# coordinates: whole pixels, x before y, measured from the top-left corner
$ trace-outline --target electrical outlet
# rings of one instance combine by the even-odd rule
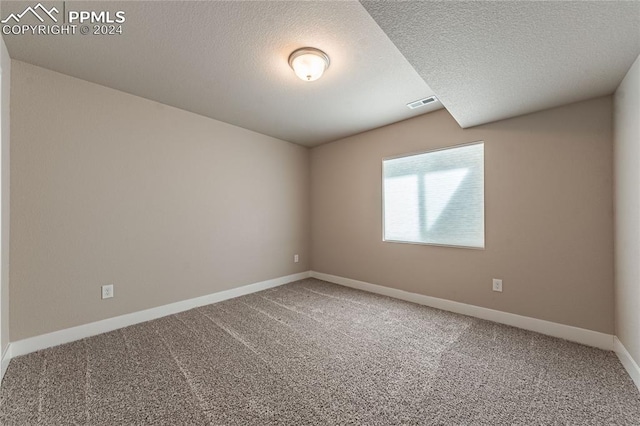
[[[113,298],[114,296],[114,286],[112,285],[103,285],[102,288],[102,299]]]
[[[294,254],[294,263],[298,263],[299,261],[299,256],[298,254]]]
[[[502,292],[502,280],[500,279],[493,279],[493,291],[500,292]]]

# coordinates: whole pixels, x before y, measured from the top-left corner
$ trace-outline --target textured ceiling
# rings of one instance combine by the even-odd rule
[[[640,52],[640,1],[521,1],[499,2],[472,1],[334,2],[266,2],[160,2],[66,1],[67,10],[125,10],[124,35],[112,36],[3,36],[13,59],[17,59],[296,143],[312,146],[401,120],[445,106],[463,128],[607,94],[612,93]],[[302,46],[313,46],[328,52],[332,64],[323,78],[310,84],[298,80],[286,63],[289,53]],[[442,101],[411,111],[404,104],[434,94]],[[2,18],[35,2],[4,2],[0,3]],[[42,3],[62,9],[62,1]]]
[[[447,109],[462,127],[468,127],[611,93],[615,90],[640,52],[640,1],[521,1],[499,2],[471,1],[421,2],[362,2],[365,8],[434,91]]]
[[[76,2],[66,1],[66,10],[122,10],[127,13],[122,35],[27,36],[3,35],[11,57],[23,61],[210,117],[285,140],[311,146],[412,117],[442,107],[439,102],[414,110],[407,109],[406,103],[434,94],[361,5],[356,2]],[[311,46],[324,50],[331,58],[331,65],[322,79],[309,83],[299,80],[288,66],[287,57],[295,48]],[[0,5],[3,18],[37,2],[4,2]],[[62,11],[62,2],[42,2],[48,7],[56,5]]]

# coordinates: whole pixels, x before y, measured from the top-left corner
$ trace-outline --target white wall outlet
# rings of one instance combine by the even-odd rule
[[[294,254],[294,263],[298,263],[299,261],[299,256],[298,254]]]
[[[113,298],[114,296],[114,286],[112,285],[103,285],[102,288],[102,299]]]
[[[502,292],[502,280],[500,279],[493,279],[493,291],[500,292]]]

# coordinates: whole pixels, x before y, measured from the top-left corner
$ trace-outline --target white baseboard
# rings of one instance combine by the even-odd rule
[[[614,350],[616,353],[622,364],[634,382],[640,392],[640,366],[636,362],[631,356],[625,347],[620,340],[616,337],[614,337]]]
[[[520,328],[606,350],[614,350],[614,336],[612,335],[576,327],[491,309],[414,293],[347,278],[311,271],[310,276],[319,279],[341,285],[383,295],[439,309],[500,323]]]
[[[11,346],[9,343],[2,354],[1,360],[0,381],[1,382],[5,374],[9,364],[11,357]]]
[[[173,303],[149,309],[119,316],[58,331],[17,341],[11,343],[8,350],[11,358],[67,343],[136,324],[192,309],[197,307],[219,302],[282,285],[310,277],[310,271],[304,272],[255,283],[191,299]],[[2,365],[4,373],[5,366],[3,357]]]
[[[271,288],[310,277],[316,278],[337,284],[461,314],[488,320],[548,335],[607,350],[615,350],[622,363],[640,390],[640,369],[619,340],[612,335],[505,312],[438,298],[413,293],[360,281],[312,271],[308,271],[252,284],[158,307],[74,327],[10,343],[2,356],[1,363],[0,381],[4,374],[11,358],[136,324],[181,312],[197,307],[219,302]]]

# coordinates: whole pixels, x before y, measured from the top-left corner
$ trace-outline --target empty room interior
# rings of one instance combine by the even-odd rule
[[[0,101],[0,425],[640,425],[640,1],[41,1],[1,1]]]

